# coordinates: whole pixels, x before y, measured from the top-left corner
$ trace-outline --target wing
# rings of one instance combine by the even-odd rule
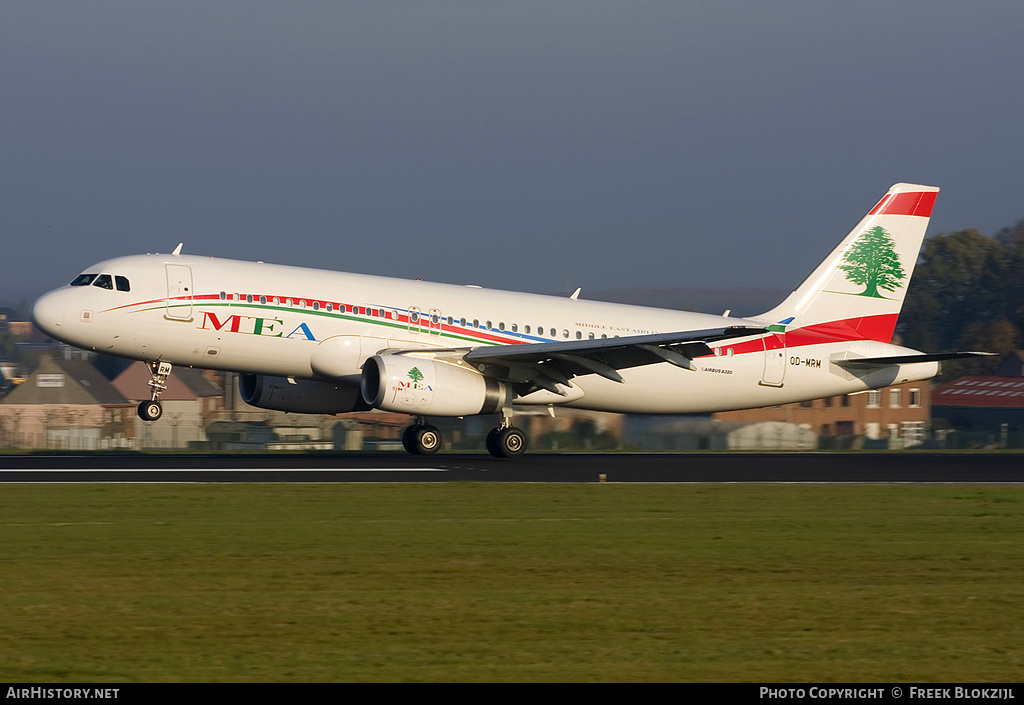
[[[619,383],[624,381],[618,370],[666,361],[681,368],[695,370],[692,358],[713,353],[708,343],[734,338],[758,335],[767,332],[764,328],[740,326],[669,333],[559,342],[490,346],[475,348],[465,353],[463,359],[495,378],[544,389],[562,396],[566,394],[558,385],[570,386],[572,377],[593,373]]]

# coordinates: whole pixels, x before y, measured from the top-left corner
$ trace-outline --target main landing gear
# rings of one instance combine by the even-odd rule
[[[428,424],[422,419],[416,419],[413,424],[404,430],[402,436],[402,444],[409,453],[417,455],[433,455],[439,450],[442,444],[442,435],[437,428]]]
[[[489,453],[496,458],[515,458],[524,454],[527,447],[527,438],[522,430],[511,425],[511,416],[503,414],[503,419],[500,426],[490,431],[486,438],[486,446]],[[424,418],[416,418],[414,423],[404,430],[402,436],[403,447],[411,454],[428,456],[437,453],[443,443],[442,434],[437,428],[428,424]]]
[[[166,362],[157,361],[149,363],[152,378],[147,382],[151,388],[151,400],[141,402],[138,407],[138,416],[145,421],[157,421],[162,415],[162,406],[159,400],[159,396],[167,387],[167,380],[171,372],[172,365]]]
[[[510,426],[500,426],[490,431],[486,438],[486,446],[489,453],[493,456],[499,458],[512,458],[521,456],[527,449],[527,440],[524,432],[518,428]]]

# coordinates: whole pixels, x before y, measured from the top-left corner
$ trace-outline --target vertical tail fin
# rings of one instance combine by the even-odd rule
[[[894,185],[801,285],[778,307],[755,318],[765,320],[771,329],[783,330],[799,328],[836,339],[865,339],[890,342],[920,250],[938,190],[937,187],[900,183]]]

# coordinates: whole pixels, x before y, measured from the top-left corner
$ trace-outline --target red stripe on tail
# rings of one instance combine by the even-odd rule
[[[878,204],[870,211],[868,215],[908,215],[926,217],[930,217],[938,192],[906,192],[904,193],[888,194],[880,200]]]

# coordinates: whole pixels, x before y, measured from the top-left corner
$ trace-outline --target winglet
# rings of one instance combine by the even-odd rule
[[[173,256],[179,256],[181,252],[183,244],[184,243],[179,243],[172,253]]]
[[[570,296],[569,298],[572,300],[577,300],[579,295],[581,292],[581,288],[577,288]]]

